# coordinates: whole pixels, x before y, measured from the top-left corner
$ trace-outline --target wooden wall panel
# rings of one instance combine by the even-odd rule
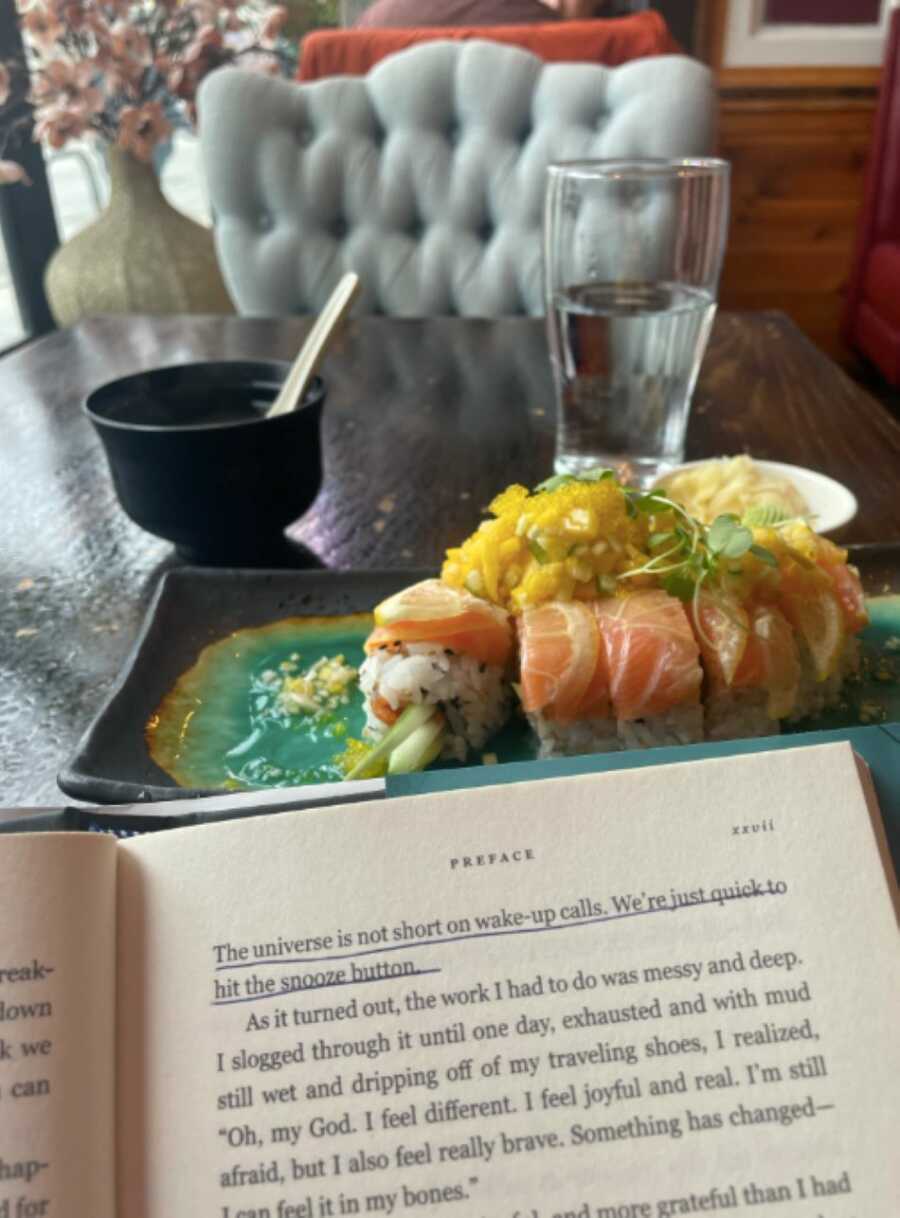
[[[768,89],[745,96],[721,94],[719,142],[721,154],[732,162],[732,221],[721,290],[723,308],[779,308],[790,314],[799,326],[836,359],[850,358],[839,335],[843,296],[849,276],[874,117],[875,95],[871,90],[861,96],[790,91],[780,94]]]
[[[847,362],[853,357],[839,336],[844,296],[851,268],[877,102],[878,68],[790,67],[728,68],[722,61],[728,3],[746,0],[697,0],[695,15],[695,52],[716,71],[719,89],[719,151],[732,163],[732,219],[720,297],[723,308],[780,308],[834,358]]]

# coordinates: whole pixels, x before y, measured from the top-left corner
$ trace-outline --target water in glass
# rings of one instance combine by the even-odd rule
[[[656,282],[592,282],[572,285],[553,293],[550,314],[550,348],[560,403],[555,471],[575,474],[603,463],[630,481],[645,486],[682,460],[685,430],[691,397],[715,313],[715,298],[711,291],[678,283]]]

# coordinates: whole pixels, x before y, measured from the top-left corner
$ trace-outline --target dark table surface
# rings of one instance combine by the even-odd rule
[[[118,509],[98,442],[79,407],[87,393],[107,380],[144,368],[206,358],[292,358],[310,324],[308,319],[172,318],[96,318],[28,345],[0,361],[0,804],[59,803],[55,774],[103,699],[131,644],[160,573],[175,563],[169,546],[136,528]],[[542,324],[533,320],[475,321],[367,319],[350,323],[322,369],[329,387],[324,434],[326,480],[314,506],[292,531],[331,568],[437,567],[445,549],[473,529],[494,492],[512,480],[531,485],[551,473],[553,442],[552,392]],[[818,469],[852,487],[861,511],[838,539],[847,542],[900,541],[900,424],[805,339],[789,320],[777,314],[723,314],[718,317],[697,390],[688,435],[688,458],[741,452]]]

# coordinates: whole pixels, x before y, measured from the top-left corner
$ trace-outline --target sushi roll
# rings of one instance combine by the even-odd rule
[[[844,682],[855,675],[859,667],[858,633],[868,622],[858,571],[846,562],[846,553],[804,525],[787,528],[780,539],[778,605],[792,626],[798,646],[800,665],[800,683],[796,703],[787,717],[793,721],[817,714],[839,702]]]
[[[787,717],[792,721],[803,719],[820,713],[838,702],[844,681],[856,672],[858,665],[857,639],[845,631],[840,606],[833,591],[824,585],[813,589],[785,590],[779,602],[792,626],[797,643],[800,661],[800,682],[796,704]]]
[[[798,702],[801,672],[797,645],[791,625],[778,608],[772,605],[742,605],[736,597],[721,591],[701,594],[691,618],[704,666],[704,731],[707,739],[716,740],[756,737],[779,733],[781,719],[793,714]]]
[[[700,701],[701,672],[698,649],[683,605],[662,590],[647,589],[589,603],[571,602],[552,603],[525,610],[519,620],[521,702],[539,739],[541,757],[700,741],[703,737],[703,716]]]
[[[479,750],[506,721],[511,707],[511,690],[507,669],[513,647],[513,634],[508,612],[483,599],[433,579],[418,583],[381,603],[374,611],[375,627],[365,644],[366,659],[361,667],[359,680],[365,699],[367,739],[378,742],[397,723],[405,709],[414,705],[433,712],[428,721],[433,755],[463,761],[471,750]]]
[[[591,606],[582,602],[551,602],[524,610],[517,621],[520,652],[520,696],[523,708],[539,741],[539,756],[546,757],[617,750],[620,743],[609,694],[609,676],[597,618]]]
[[[623,749],[698,742],[703,739],[703,715],[700,697],[702,674],[699,651],[684,604],[661,589],[648,589],[598,601],[594,605],[609,674],[610,698],[617,722],[617,732]]]
[[[348,777],[389,757],[389,769],[420,768],[439,755],[465,760],[470,751],[482,749],[509,715],[514,687],[545,757],[765,735],[834,704],[859,663],[856,636],[868,620],[859,579],[844,551],[769,504],[739,516],[723,513],[707,526],[662,492],[623,486],[608,469],[555,476],[534,489],[511,485],[490,504],[490,518],[445,557],[440,579],[423,581],[378,606],[359,681],[366,697],[368,739],[375,742],[373,756],[354,765]]]
[[[692,615],[704,662],[706,736],[712,740],[777,733],[781,721],[794,722],[819,713],[839,700],[845,681],[857,671],[859,660],[857,633],[868,621],[858,574],[846,561],[846,553],[813,532],[804,522],[787,522],[781,529],[754,529],[754,536],[772,558],[769,571],[749,566],[698,596]]]

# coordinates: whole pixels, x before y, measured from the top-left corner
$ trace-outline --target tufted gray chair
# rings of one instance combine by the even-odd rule
[[[206,78],[199,93],[200,130],[221,267],[237,308],[243,314],[280,315],[318,311],[343,271],[356,270],[364,283],[357,311],[412,316],[457,314],[486,317],[542,313],[541,233],[545,170],[550,160],[709,154],[713,143],[714,89],[708,69],[683,56],[658,56],[611,68],[593,64],[547,64],[523,49],[484,41],[422,43],[381,61],[366,77],[335,77],[302,85],[227,67]]]

